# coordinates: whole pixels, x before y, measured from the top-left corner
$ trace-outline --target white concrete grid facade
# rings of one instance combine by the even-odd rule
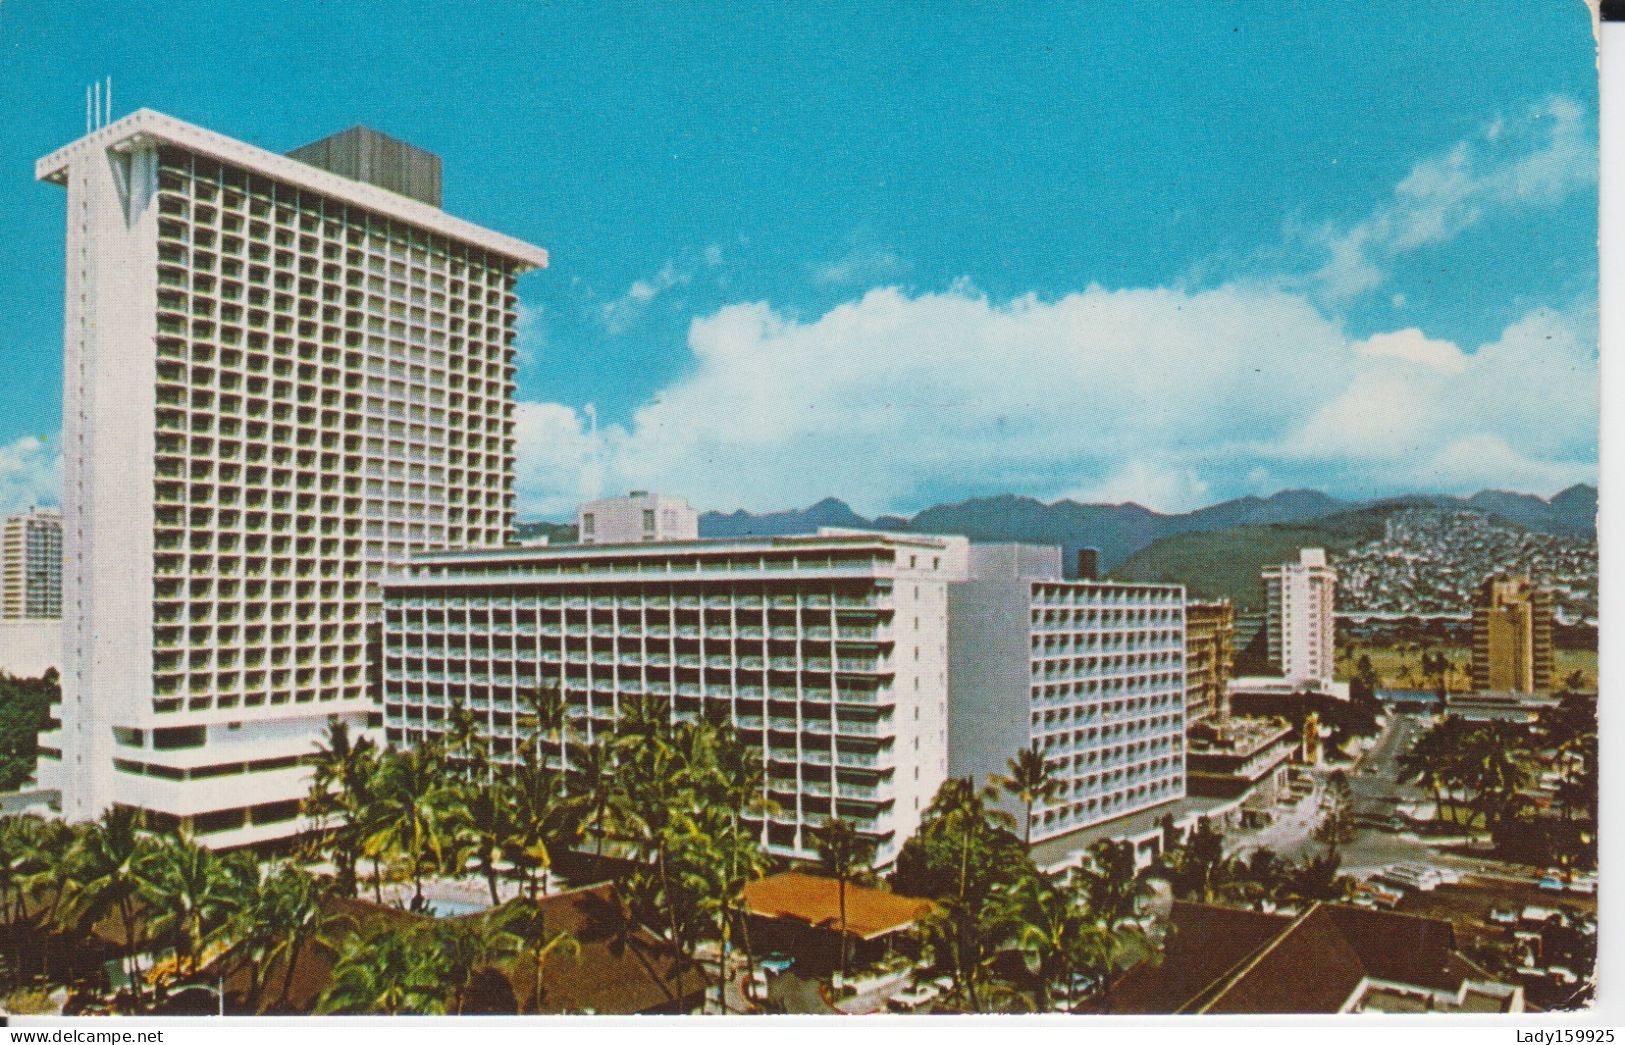
[[[1271,661],[1280,666],[1288,684],[1294,686],[1311,684],[1322,690],[1331,688],[1335,667],[1334,603],[1337,577],[1335,569],[1329,563],[1323,548],[1301,549],[1298,562],[1281,564],[1264,570],[1262,576],[1266,588],[1268,649]]]
[[[62,610],[62,534],[61,513],[55,509],[35,507],[26,512],[8,517],[0,529],[0,620],[59,620]]]
[[[1035,843],[1185,796],[1185,593],[1181,586],[1061,580],[1060,549],[990,544],[971,548],[971,580],[951,592],[951,687],[953,694],[953,775],[983,779],[1002,774],[1018,749],[1037,745],[1061,787],[1056,799],[1033,810],[1032,839]],[[1020,816],[1019,806],[1009,798],[1006,805]]]
[[[648,693],[669,705],[673,720],[720,714],[760,751],[769,774],[764,794],[779,807],[761,825],[763,841],[778,856],[809,859],[816,855],[811,832],[835,812],[877,842],[876,867],[890,866],[948,771],[947,587],[966,575],[964,539],[833,534],[819,537],[539,549],[420,556],[386,585],[384,648],[385,727],[392,742],[408,745],[443,731],[445,710],[457,694],[478,717],[500,758],[515,759],[523,737],[521,692],[540,686],[563,686],[577,743],[614,729],[623,699]]]
[[[158,822],[186,823],[209,845],[235,846],[294,834],[314,743],[332,716],[363,730],[375,712],[367,649],[378,619],[383,566],[421,548],[502,543],[512,529],[515,278],[546,255],[398,196],[143,110],[39,161],[38,175],[68,188],[68,280],[65,322],[65,608],[62,728],[42,738],[41,784],[61,788],[65,816],[88,819],[115,802],[143,808]]]

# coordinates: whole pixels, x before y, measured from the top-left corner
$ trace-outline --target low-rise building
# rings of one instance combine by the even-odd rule
[[[628,496],[596,500],[580,506],[577,515],[578,540],[582,545],[640,543],[670,541],[690,541],[698,539],[698,515],[683,498],[654,495],[644,491],[632,491]]]
[[[1497,721],[1528,725],[1537,721],[1541,711],[1557,707],[1559,701],[1557,697],[1523,692],[1475,692],[1471,693],[1448,693],[1445,699],[1445,715],[1473,722],[1492,722]]]
[[[759,824],[767,850],[783,858],[815,857],[813,830],[834,814],[849,820],[876,844],[876,867],[890,866],[948,772],[948,587],[966,577],[966,539],[829,530],[817,536],[453,551],[418,555],[385,584],[382,679],[385,730],[390,743],[409,745],[445,732],[445,709],[456,699],[474,712],[498,759],[518,758],[526,691],[558,686],[568,702],[570,733],[550,757],[568,760],[570,746],[614,730],[622,701],[647,693],[669,704],[672,719],[723,717],[760,752],[767,771],[764,793],[777,807]]]
[[[970,547],[969,579],[950,588],[951,775],[984,781],[1006,772],[1009,759],[1021,749],[1038,748],[1060,786],[1056,796],[1032,809],[1031,838],[1034,844],[1182,798],[1185,793],[1184,735],[1186,698],[1184,588],[1174,585],[1063,581],[1060,548],[1002,543]],[[1023,812],[1013,799],[1005,800],[1015,814]]]
[[[1258,803],[1273,803],[1287,785],[1288,766],[1298,746],[1298,733],[1291,724],[1281,719],[1231,718],[1222,722],[1203,722],[1190,727],[1187,751],[1187,789],[1191,794],[1222,798],[1247,796]]]

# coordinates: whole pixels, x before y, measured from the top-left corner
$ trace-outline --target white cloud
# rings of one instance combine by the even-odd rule
[[[811,267],[811,278],[814,283],[827,286],[841,286],[877,283],[895,279],[909,273],[911,266],[891,251],[879,249],[854,249],[839,259]]]
[[[1467,354],[1448,342],[1429,340],[1413,329],[1379,336],[1351,346],[1359,362],[1345,392],[1329,401],[1281,447],[1282,457],[1335,464],[1363,475],[1384,477],[1390,485],[1458,491],[1491,484],[1548,493],[1595,475],[1598,393],[1593,315],[1588,308],[1573,316],[1539,308],[1508,327],[1496,341]]]
[[[1514,120],[1498,117],[1483,128],[1479,134],[1415,165],[1394,188],[1389,199],[1351,228],[1324,228],[1316,235],[1327,259],[1313,278],[1314,288],[1334,299],[1351,298],[1375,288],[1386,279],[1386,265],[1398,255],[1449,240],[1480,221],[1488,211],[1558,202],[1577,189],[1597,180],[1597,149],[1583,109],[1569,98],[1555,97],[1534,106]]]
[[[520,448],[516,479],[517,493],[527,513],[556,517],[570,513],[580,502],[598,497],[601,486],[601,470],[588,427],[578,412],[564,405],[521,401],[515,409],[515,435]]]
[[[622,296],[601,306],[601,317],[608,332],[613,335],[622,333],[638,321],[656,298],[674,288],[686,285],[691,281],[690,275],[677,270],[674,264],[668,263],[651,279],[634,281]]]
[[[61,458],[57,438],[28,436],[0,446],[0,512],[11,513],[39,504],[59,504],[61,481]]]
[[[1396,332],[1377,334],[1353,347],[1356,351],[1369,356],[1402,359],[1446,373],[1460,373],[1465,367],[1465,356],[1453,342],[1428,338],[1418,328],[1407,328]]]
[[[546,348],[547,334],[545,323],[545,310],[543,306],[530,304],[520,301],[517,310],[516,332],[517,336],[515,345],[518,364],[522,367],[532,365]]]
[[[1016,490],[1039,497],[1138,502],[1162,510],[1187,509],[1237,492],[1338,483],[1464,492],[1491,484],[1548,492],[1595,474],[1596,362],[1587,318],[1539,309],[1508,328],[1497,341],[1470,352],[1411,328],[1356,341],[1305,296],[1250,285],[1196,292],[1092,287],[1051,302],[1028,296],[997,303],[967,287],[918,296],[877,289],[805,323],[786,318],[764,303],[732,305],[691,324],[691,371],[635,413],[629,425],[605,427],[594,454],[580,416],[564,407],[530,403],[520,435],[522,509],[559,512],[596,488],[655,488],[686,495],[700,507],[775,509],[839,494],[864,511],[912,511],[944,490]]]

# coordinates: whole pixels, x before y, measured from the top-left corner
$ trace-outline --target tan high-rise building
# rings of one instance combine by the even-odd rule
[[[1186,726],[1208,719],[1226,717],[1228,683],[1234,674],[1234,649],[1235,615],[1233,606],[1227,599],[1208,603],[1188,602],[1186,606]]]
[[[1552,610],[1550,593],[1534,585],[1527,577],[1491,578],[1484,582],[1474,603],[1472,677],[1475,690],[1482,691],[1536,693],[1550,690],[1553,673]]]

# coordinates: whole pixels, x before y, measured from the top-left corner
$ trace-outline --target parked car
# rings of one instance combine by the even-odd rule
[[[1431,891],[1439,886],[1440,880],[1435,869],[1415,864],[1396,864],[1385,869],[1379,876],[1384,880],[1399,886],[1421,892]]]
[[[1490,923],[1505,926],[1514,926],[1518,923],[1519,917],[1517,910],[1499,908],[1490,910],[1487,917]]]
[[[891,996],[887,1001],[888,1009],[895,1012],[915,1012],[937,998],[940,993],[933,983],[925,982],[911,986]]]
[[[1359,888],[1359,897],[1367,898],[1373,906],[1383,909],[1395,909],[1402,898],[1402,893],[1397,889],[1388,886],[1379,881],[1370,881],[1361,884]]]

